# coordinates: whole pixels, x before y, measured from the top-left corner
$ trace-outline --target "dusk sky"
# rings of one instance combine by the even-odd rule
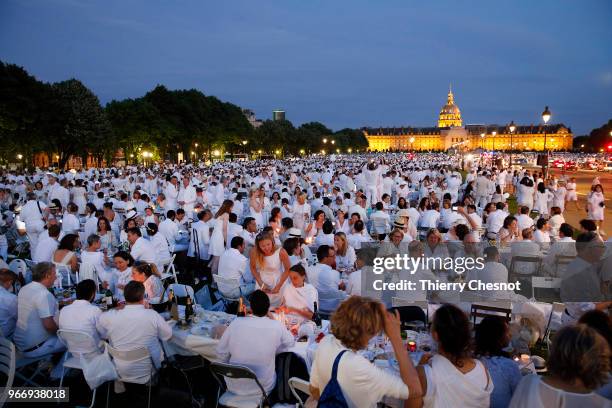
[[[317,120],[332,128],[371,126],[434,126],[450,82],[465,123],[506,124],[512,120],[520,124],[538,124],[545,105],[549,105],[553,115],[551,122],[568,124],[578,136],[612,119],[612,0],[471,1],[441,0],[430,1],[280,0],[163,1],[159,0],[0,0],[0,61],[18,64],[43,81],[55,82],[73,77],[80,79],[99,96],[103,104],[115,99],[140,97],[159,83],[171,89],[196,88],[205,93],[254,110],[259,118],[270,118],[273,108],[283,108],[294,125]]]

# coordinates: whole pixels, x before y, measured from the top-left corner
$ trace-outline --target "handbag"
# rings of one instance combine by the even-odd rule
[[[337,374],[339,362],[341,358],[347,350],[342,350],[335,359],[333,364],[332,373],[330,380],[324,389],[319,399],[318,408],[348,408],[348,405],[337,380]]]
[[[93,390],[108,381],[116,380],[118,376],[116,369],[109,355],[106,342],[104,345],[103,352],[90,358],[88,358],[81,356],[80,361],[85,379],[89,387]]]

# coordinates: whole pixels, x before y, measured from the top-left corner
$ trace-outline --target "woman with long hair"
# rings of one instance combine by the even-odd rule
[[[100,238],[102,250],[103,249],[109,250],[113,248],[117,245],[117,241],[114,233],[111,228],[111,224],[107,218],[103,216],[100,216],[97,221],[97,234]]]
[[[132,280],[132,267],[134,263],[133,259],[129,253],[125,251],[120,251],[115,253],[113,257],[115,267],[113,268],[114,279],[116,283],[115,288],[115,293],[122,301],[123,297],[123,290],[127,284]]]
[[[260,189],[251,189],[249,196],[249,202],[250,216],[254,218],[256,221],[258,228],[263,228],[265,225],[263,213],[265,206],[264,195]]]
[[[274,237],[272,233],[260,233],[255,240],[255,244],[250,254],[250,270],[256,282],[258,289],[261,289],[269,295],[271,304],[275,306],[279,304],[280,300],[280,291],[288,277],[288,273],[291,266],[289,256],[283,248],[276,247]]]
[[[72,272],[76,272],[79,267],[76,252],[81,246],[79,236],[76,234],[66,234],[61,240],[56,251],[53,256],[53,263],[68,266]]]
[[[545,186],[544,181],[537,184],[537,189],[534,196],[534,202],[533,211],[537,211],[544,216],[548,216],[549,212],[549,207],[548,203],[552,200],[553,196],[551,192]]]
[[[161,275],[155,264],[141,263],[132,267],[132,280],[143,283],[145,290],[145,297],[150,302],[155,303],[159,303],[164,290],[161,279]]]
[[[218,270],[218,265],[219,259],[225,250],[228,234],[229,214],[231,213],[234,203],[232,200],[224,200],[215,217],[213,232],[210,240],[209,249],[209,253],[211,257],[210,265],[212,273],[216,274]]]
[[[534,183],[532,178],[527,175],[525,175],[518,184],[517,189],[517,202],[518,206],[526,206],[530,209],[533,209],[534,205]]]
[[[338,268],[346,269],[354,267],[355,262],[357,258],[355,252],[354,248],[350,246],[346,234],[343,232],[337,232],[334,237],[334,246],[336,254],[336,264]]]
[[[433,356],[427,354],[421,359],[420,364],[417,368],[418,375],[423,391],[422,401],[409,401],[408,407],[415,406],[436,407],[443,408],[457,406],[463,407],[486,408],[490,406],[490,395],[493,389],[493,384],[485,365],[477,359],[472,358],[472,337],[469,319],[462,310],[451,304],[444,304],[435,312],[431,329],[432,338],[436,342],[438,353]]]

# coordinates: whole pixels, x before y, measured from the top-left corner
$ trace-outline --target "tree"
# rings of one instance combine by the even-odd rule
[[[607,123],[602,126],[591,131],[589,137],[590,141],[590,145],[597,151],[601,149],[607,149],[607,146],[612,143],[612,134],[609,132],[612,132],[612,118]]]
[[[45,132],[49,132],[43,143],[47,152],[58,152],[58,166],[63,169],[70,157],[78,155],[86,159],[89,153],[95,154],[104,150],[106,146],[113,147],[112,132],[109,122],[96,95],[75,78],[52,85],[45,99]]]

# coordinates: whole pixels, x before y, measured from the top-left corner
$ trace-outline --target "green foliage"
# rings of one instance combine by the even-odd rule
[[[79,81],[72,79],[53,84],[43,83],[27,73],[23,68],[0,62],[0,157],[6,160],[19,153],[31,158],[33,153],[42,152],[59,155],[59,164],[62,168],[71,156],[81,156],[85,160],[91,154],[100,162],[104,159],[109,163],[118,149],[122,148],[128,161],[140,160],[140,152],[153,151],[158,158],[175,159],[180,151],[187,159],[198,143],[198,154],[218,149],[228,152],[259,151],[270,153],[280,150],[285,154],[297,155],[302,150],[309,153],[325,149],[331,152],[338,148],[343,152],[350,148],[354,150],[367,148],[367,141],[360,130],[346,128],[335,133],[320,122],[304,123],[297,130],[290,121],[266,121],[257,129],[252,128],[239,106],[225,102],[196,90],[169,90],[161,84],[140,98],[112,101],[103,108],[95,94]],[[322,139],[329,139],[325,146]]]

